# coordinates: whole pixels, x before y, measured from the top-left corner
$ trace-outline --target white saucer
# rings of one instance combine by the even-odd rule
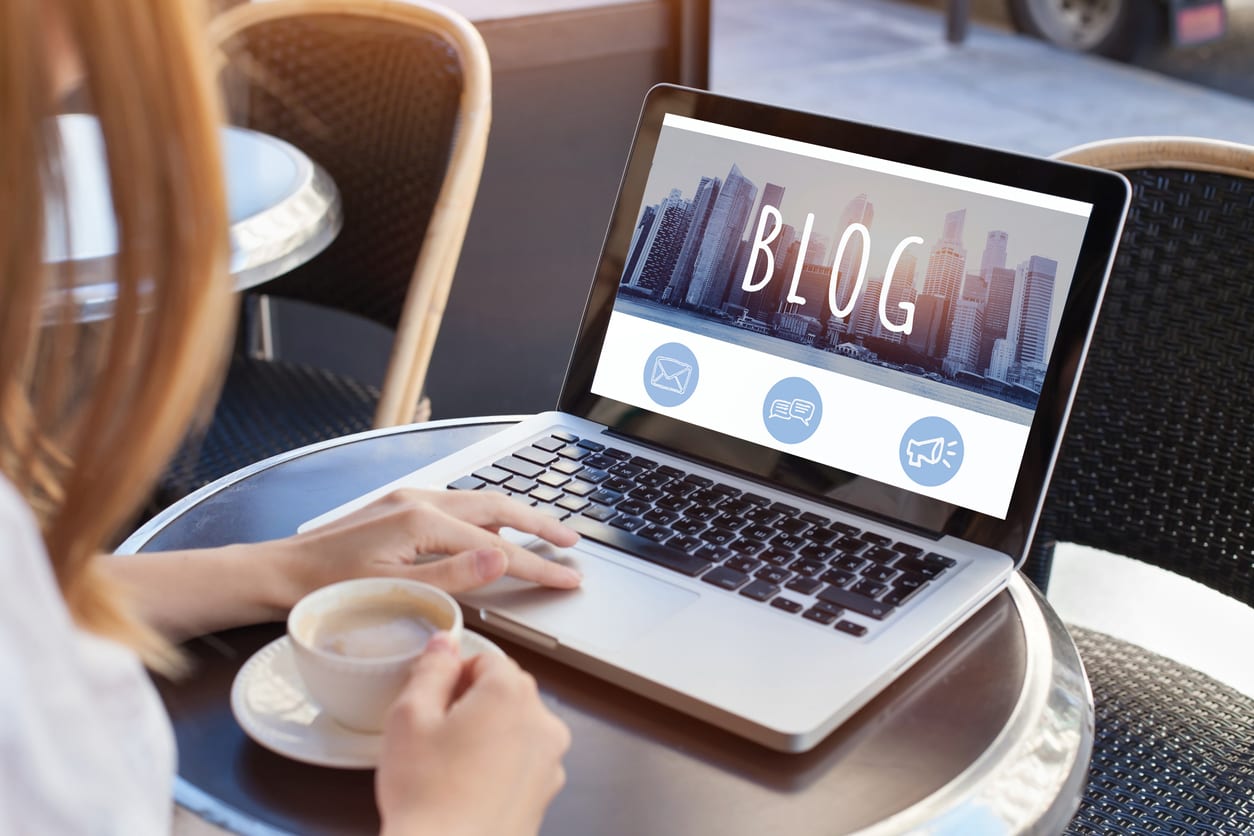
[[[284,636],[270,643],[255,653],[237,673],[231,691],[231,709],[237,721],[247,735],[258,744],[276,753],[295,760],[316,765],[352,769],[370,769],[376,767],[382,736],[349,730],[322,713],[310,697],[297,670],[288,637]],[[467,658],[488,651],[501,653],[500,648],[479,634],[464,629],[460,645],[462,657]]]

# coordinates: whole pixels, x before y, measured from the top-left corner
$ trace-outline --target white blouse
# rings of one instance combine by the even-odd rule
[[[139,836],[170,833],[175,754],[173,731],[155,690],[137,657],[129,649],[80,629],[74,623],[61,596],[34,517],[12,485],[0,475],[0,834]]]

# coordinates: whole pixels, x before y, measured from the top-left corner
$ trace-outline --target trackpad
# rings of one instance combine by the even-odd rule
[[[700,597],[694,592],[582,552],[582,544],[572,549],[557,549],[542,541],[523,545],[542,557],[573,566],[583,573],[584,579],[580,588],[573,590],[553,590],[511,578],[503,578],[480,590],[458,596],[463,603],[489,612],[487,621],[491,623],[493,614],[498,614],[568,645],[586,644],[610,650],[655,629]]]

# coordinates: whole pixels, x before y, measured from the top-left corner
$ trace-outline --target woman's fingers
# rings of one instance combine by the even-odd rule
[[[447,633],[441,631],[432,637],[423,653],[414,664],[411,678],[391,710],[405,722],[421,728],[433,726],[443,718],[454,699],[462,673],[462,664],[456,641]]]
[[[477,588],[493,581],[505,574],[509,566],[509,559],[502,549],[495,547],[486,547],[458,553],[447,558],[400,569],[397,574],[435,585],[448,592],[455,593]]]
[[[561,547],[573,546],[580,539],[577,533],[563,525],[556,519],[525,504],[498,493],[488,493],[480,491],[449,491],[430,495],[431,501],[438,506],[461,519],[481,527],[495,529],[506,527],[533,534]]]

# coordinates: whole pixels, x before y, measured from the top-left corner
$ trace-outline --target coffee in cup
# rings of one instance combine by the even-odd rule
[[[409,676],[409,669],[434,633],[443,629],[459,639],[463,625],[461,610],[449,594],[427,584],[406,579],[363,578],[333,584],[310,593],[293,607],[288,619],[288,630],[298,670],[313,700],[338,723],[355,730],[375,733],[382,728],[384,716]]]

